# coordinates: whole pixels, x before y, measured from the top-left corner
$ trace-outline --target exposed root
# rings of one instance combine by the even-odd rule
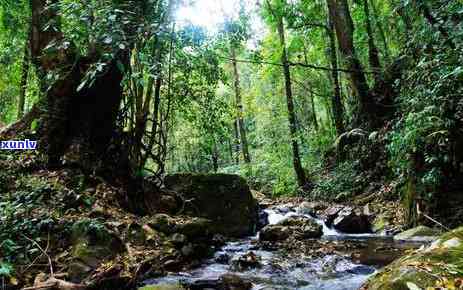
[[[84,285],[67,282],[66,281],[54,278],[50,278],[50,279],[44,282],[36,283],[36,285],[29,287],[24,288],[21,290],[84,290],[88,287]]]

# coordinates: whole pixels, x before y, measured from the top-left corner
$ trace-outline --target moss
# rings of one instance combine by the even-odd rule
[[[163,285],[151,285],[140,288],[137,290],[186,290],[182,286],[177,284],[173,285],[161,284]]]
[[[461,239],[461,235],[463,228],[460,228],[451,232],[442,235],[440,239],[429,246],[401,258],[396,261],[371,278],[366,284],[363,289],[374,290],[408,290],[407,282],[412,282],[422,289],[435,286],[437,281],[443,277],[450,279],[456,278],[463,273],[463,260],[462,256],[463,250],[463,239]],[[456,237],[460,239],[454,241],[450,244],[445,242],[447,242]],[[454,247],[447,247],[452,244]]]

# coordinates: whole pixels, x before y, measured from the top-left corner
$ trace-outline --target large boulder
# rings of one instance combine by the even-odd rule
[[[463,251],[463,226],[440,237],[437,241],[397,260],[379,272],[368,280],[361,289],[366,290],[398,290],[421,289],[461,289],[462,285],[461,273],[463,273],[462,255]]]
[[[318,224],[312,219],[305,217],[297,216],[293,216],[278,223],[274,225],[269,225],[263,228],[259,234],[259,239],[262,241],[281,241],[291,237],[298,239],[320,238],[323,234],[322,226]]]
[[[210,219],[213,223],[213,231],[227,236],[240,237],[253,234],[255,230],[258,217],[258,208],[257,203],[253,197],[245,180],[237,175],[219,174],[174,174],[166,177],[165,182],[166,187],[181,194],[185,200],[184,210],[184,214]]]
[[[371,232],[371,224],[368,216],[362,213],[358,212],[351,207],[346,207],[337,213],[337,217],[334,220],[332,225],[336,229],[342,232],[349,233],[367,233]]]
[[[399,241],[424,242],[436,240],[439,234],[439,231],[433,229],[425,226],[419,226],[414,228],[413,228],[398,234],[394,236],[394,240]]]

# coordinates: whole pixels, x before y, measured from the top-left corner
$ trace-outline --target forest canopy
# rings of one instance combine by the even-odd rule
[[[142,1],[2,0],[0,8],[0,120],[5,126],[3,137],[29,132],[39,139],[39,146],[49,168],[74,163],[87,170],[103,172],[110,167],[131,180],[151,176],[161,185],[165,174],[175,172],[214,172],[237,173],[247,178],[253,187],[271,195],[300,194],[314,198],[333,199],[362,193],[369,185],[378,188],[385,183],[394,184],[394,194],[413,203],[423,202],[430,211],[444,194],[460,189],[462,130],[462,1],[341,0],[309,1],[264,0],[260,1],[204,1],[146,0]]]

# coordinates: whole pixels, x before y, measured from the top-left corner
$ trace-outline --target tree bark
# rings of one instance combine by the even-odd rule
[[[288,116],[289,125],[293,158],[293,164],[297,179],[298,185],[301,187],[307,187],[309,186],[306,175],[301,163],[298,140],[296,120],[292,90],[290,67],[287,54],[284,25],[282,16],[273,15],[276,16],[278,21],[277,26],[282,51],[281,56],[281,61],[283,65],[283,71],[285,83],[285,89],[287,102]]]
[[[129,52],[125,50],[119,51],[115,59],[105,64],[105,70],[95,77],[92,84],[77,91],[90,66],[99,59],[99,55],[85,56],[78,56],[77,50],[73,44],[58,47],[56,52],[48,54],[45,48],[53,41],[59,45],[64,39],[59,26],[60,20],[56,12],[47,4],[53,4],[57,1],[31,0],[32,21],[31,32],[31,58],[38,70],[42,89],[46,94],[46,109],[39,126],[39,149],[46,153],[49,167],[57,167],[62,165],[62,157],[70,151],[74,161],[87,170],[94,170],[107,162],[118,162],[112,158],[107,158],[107,150],[116,130],[116,119],[122,97],[122,85],[123,73],[118,69],[117,62],[127,65]],[[52,83],[46,83],[45,74],[60,71],[57,80]],[[55,23],[56,27],[47,27],[49,23]]]
[[[327,33],[328,32],[330,47],[329,51],[330,55],[331,68],[332,68],[331,74],[331,78],[333,85],[333,93],[331,98],[331,102],[332,112],[334,123],[336,130],[338,136],[345,132],[344,121],[344,116],[340,85],[339,81],[338,64],[337,52],[333,21],[330,14],[328,16],[328,20],[329,24]]]
[[[17,120],[21,119],[24,113],[25,107],[25,99],[27,88],[27,83],[29,72],[29,37],[28,37],[25,44],[23,60],[22,64],[22,68],[20,86],[20,91],[18,101],[18,109]]]
[[[349,76],[353,91],[358,96],[359,104],[358,114],[355,123],[359,126],[363,124],[370,128],[375,121],[375,112],[376,110],[375,103],[369,91],[370,91],[363,68],[356,54],[353,38],[354,29],[354,25],[351,17],[347,0],[328,0],[328,8],[330,16],[333,22],[337,37],[340,51],[346,63],[348,71],[350,70]]]
[[[378,12],[374,2],[374,0],[371,0],[370,2],[372,10],[373,10],[373,17],[381,39],[383,46],[385,59],[388,61],[390,58],[389,45],[388,47],[386,35],[382,24],[380,20],[378,18]]]
[[[240,139],[238,125],[238,121],[236,118],[233,123],[234,138],[235,152],[235,163],[238,165],[240,161]]]
[[[370,16],[370,12],[369,7],[368,0],[363,0],[363,5],[365,17],[365,27],[367,32],[368,40],[368,48],[370,69],[374,72],[375,76],[375,80],[377,83],[379,76],[380,78],[381,70],[381,66],[379,56],[379,52],[377,47],[375,43],[373,30],[371,25]]]
[[[236,49],[233,43],[230,44],[231,51],[234,79],[235,101],[236,105],[237,121],[239,136],[241,145],[241,149],[245,163],[250,163],[251,161],[248,144],[246,132],[244,125],[244,111],[241,94],[240,81],[240,77],[236,59]]]

